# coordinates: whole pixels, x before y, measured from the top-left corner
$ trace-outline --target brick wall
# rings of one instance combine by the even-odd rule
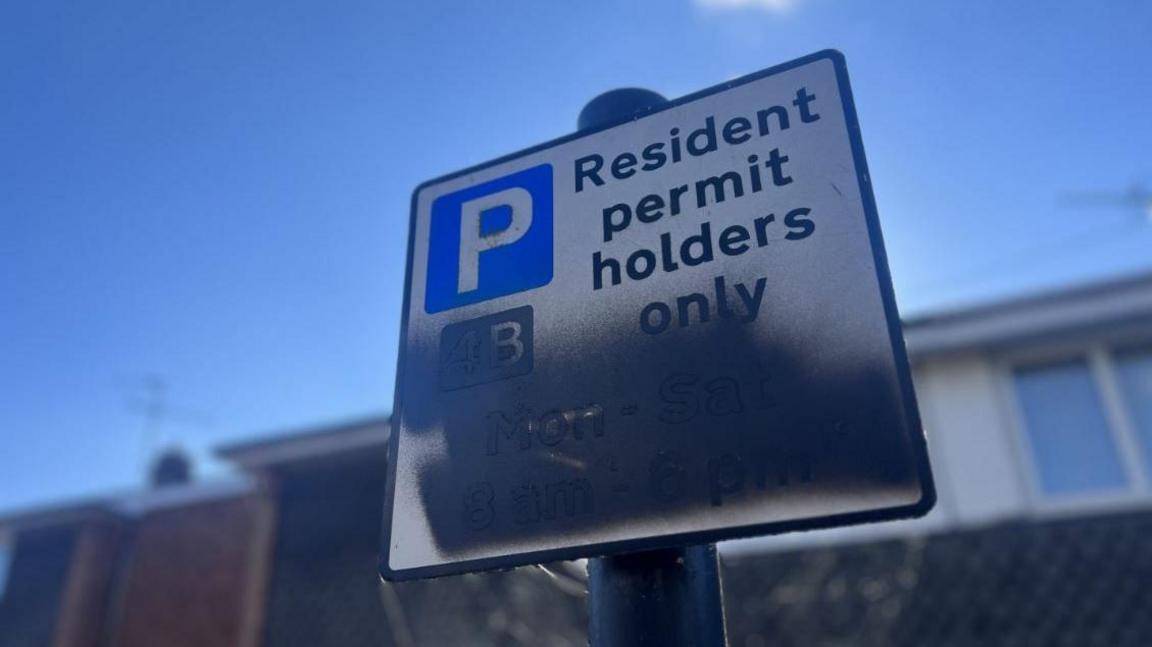
[[[260,613],[259,607],[253,605],[253,598],[263,598],[259,572],[253,569],[261,558],[261,520],[266,512],[258,495],[201,503],[149,513],[123,539],[117,585],[110,599],[106,647],[189,647],[249,645],[256,637],[251,615]]]

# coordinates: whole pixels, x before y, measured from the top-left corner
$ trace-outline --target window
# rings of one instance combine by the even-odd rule
[[[1078,360],[1016,369],[1014,379],[1022,417],[1032,452],[1041,490],[1048,495],[1058,495],[1123,489],[1127,484],[1124,468],[1087,361]]]
[[[1012,371],[1012,385],[1039,492],[1047,498],[1061,498],[1076,495],[1114,495],[1152,494],[1152,361],[1152,346],[1112,348],[1094,344],[1080,355],[1055,361],[1016,365]]]
[[[1125,350],[1116,354],[1115,363],[1119,389],[1124,400],[1131,425],[1139,442],[1144,465],[1152,467],[1152,348]]]

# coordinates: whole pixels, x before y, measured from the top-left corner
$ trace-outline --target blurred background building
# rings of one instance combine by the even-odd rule
[[[732,645],[1152,645],[1152,326],[1152,275],[1140,275],[909,320],[905,332],[940,495],[936,509],[924,519],[736,542],[725,547],[724,582]],[[236,477],[192,482],[190,465],[177,453],[165,454],[153,468],[153,488],[137,493],[26,511],[0,520],[0,647],[160,646],[584,645],[586,623],[581,565],[564,564],[395,585],[382,585],[375,574],[389,421],[380,418],[322,427],[222,448],[218,454],[236,468]]]

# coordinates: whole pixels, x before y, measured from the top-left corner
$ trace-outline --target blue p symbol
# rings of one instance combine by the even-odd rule
[[[426,313],[434,313],[542,286],[550,282],[553,274],[553,186],[551,165],[543,164],[437,198],[432,204],[425,304]]]

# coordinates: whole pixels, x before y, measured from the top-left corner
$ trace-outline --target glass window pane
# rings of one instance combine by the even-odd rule
[[[1086,360],[1076,360],[1017,369],[1013,378],[1043,492],[1056,495],[1120,489],[1127,485],[1127,479],[1094,382]]]
[[[1141,443],[1146,467],[1152,470],[1152,348],[1120,352],[1116,357],[1117,374],[1123,398]]]

